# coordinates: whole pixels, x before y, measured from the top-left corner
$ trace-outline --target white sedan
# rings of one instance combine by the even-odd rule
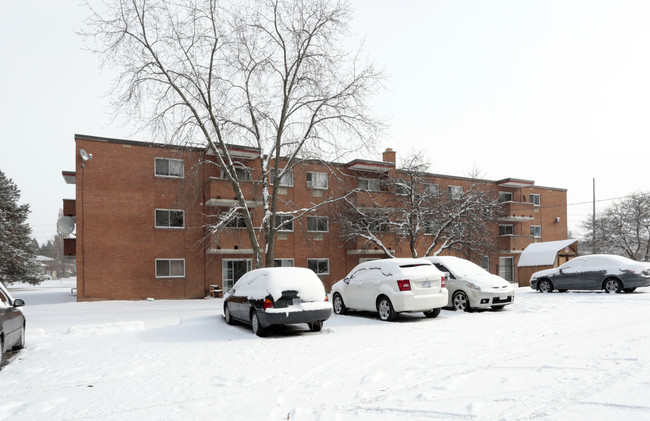
[[[467,260],[451,256],[424,257],[435,265],[438,269],[449,274],[447,284],[450,300],[447,306],[455,310],[469,311],[473,309],[502,309],[505,305],[512,304],[514,300],[514,288],[509,282],[498,276],[488,272],[479,266]]]
[[[359,264],[343,279],[334,284],[332,288],[333,309],[336,314],[344,314],[349,310],[377,311],[381,320],[390,321],[395,319],[398,313],[405,312],[423,312],[428,318],[438,317],[441,308],[445,306],[448,300],[448,294],[445,284],[444,274],[437,269],[434,265],[421,259],[401,258],[369,261]]]

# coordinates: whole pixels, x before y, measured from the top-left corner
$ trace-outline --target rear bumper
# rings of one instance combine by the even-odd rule
[[[281,312],[277,310],[271,312],[265,311],[258,311],[258,319],[262,327],[267,327],[273,325],[308,323],[312,323],[324,321],[330,317],[332,310],[330,307],[325,309],[311,310],[287,311]]]
[[[448,296],[448,292],[446,288],[442,288],[438,294],[420,295],[398,295],[391,299],[395,312],[419,312],[430,311],[437,308],[441,308],[447,306]]]

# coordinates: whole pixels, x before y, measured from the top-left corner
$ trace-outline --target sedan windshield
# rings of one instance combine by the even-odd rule
[[[455,259],[449,262],[444,263],[459,276],[485,275],[487,273],[484,269],[477,265],[469,261],[460,259]]]

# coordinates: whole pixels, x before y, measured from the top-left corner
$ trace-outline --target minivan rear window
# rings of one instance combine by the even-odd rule
[[[432,266],[426,263],[418,263],[416,264],[410,264],[400,265],[401,268],[407,268],[423,266]]]

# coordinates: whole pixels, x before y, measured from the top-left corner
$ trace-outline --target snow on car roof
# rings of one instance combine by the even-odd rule
[[[517,267],[540,266],[549,266],[554,264],[558,252],[576,242],[578,240],[562,240],[558,241],[554,241],[535,243],[528,245],[525,250],[521,253]]]
[[[234,287],[236,291],[236,295],[245,295],[249,298],[254,299],[262,299],[270,295],[276,300],[280,298],[283,291],[290,290],[298,291],[298,296],[304,301],[323,301],[326,295],[324,287],[319,277],[311,270],[306,268],[292,267],[280,267],[278,268],[264,268],[258,269],[248,272],[238,280]]]

